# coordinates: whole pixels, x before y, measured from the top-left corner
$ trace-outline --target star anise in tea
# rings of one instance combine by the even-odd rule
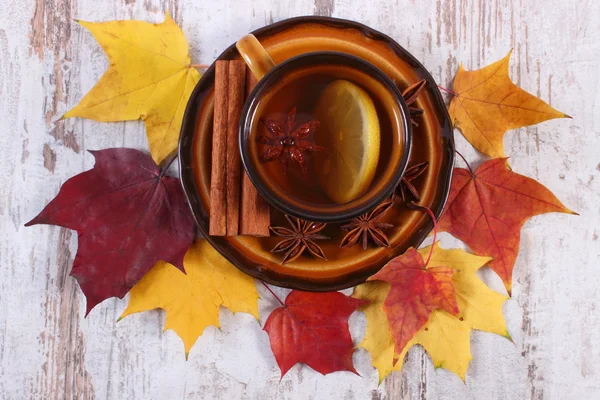
[[[383,231],[385,229],[393,228],[392,224],[381,222],[379,220],[388,209],[392,207],[394,201],[386,200],[370,212],[352,220],[351,222],[340,227],[348,232],[342,240],[340,244],[341,249],[351,247],[361,241],[363,250],[366,250],[369,239],[376,245],[380,247],[389,247],[389,241],[386,235]]]
[[[311,153],[324,150],[324,148],[315,144],[311,137],[319,125],[319,121],[312,120],[296,126],[296,106],[288,113],[285,127],[282,127],[281,123],[274,119],[265,119],[261,121],[269,134],[262,134],[258,136],[257,142],[266,146],[266,150],[260,157],[261,161],[268,162],[279,158],[282,171],[286,175],[289,160],[294,161],[299,167],[304,177],[306,178],[307,167],[306,166],[307,159]]]
[[[427,85],[427,81],[423,79],[411,85],[403,91],[402,96],[403,96],[408,107],[411,119],[411,123],[416,126],[419,126],[415,118],[420,115],[425,111],[417,107],[413,106],[417,99],[419,94]]]
[[[298,258],[306,249],[314,256],[326,260],[326,257],[323,251],[315,242],[315,240],[329,239],[328,237],[318,233],[325,228],[326,223],[317,223],[306,221],[286,215],[286,218],[292,228],[278,227],[268,227],[275,235],[285,238],[273,248],[270,252],[285,252],[282,262],[284,264],[291,262]]]
[[[423,162],[414,165],[408,168],[405,172],[401,180],[396,189],[395,194],[395,198],[400,197],[402,201],[407,201],[408,195],[409,193],[416,202],[420,201],[420,195],[418,191],[412,182],[414,180],[423,174],[428,167],[428,162]]]

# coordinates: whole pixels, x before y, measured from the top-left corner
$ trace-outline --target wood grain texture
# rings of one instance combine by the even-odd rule
[[[596,1],[456,0],[417,1],[413,0],[264,0],[211,2],[188,0],[38,0],[30,2],[5,2],[0,19],[0,169],[5,173],[0,185],[0,399],[241,399],[590,399],[600,397],[600,294],[597,286],[600,276],[600,89],[600,3]],[[428,356],[419,348],[410,351],[403,372],[392,375],[378,388],[377,375],[365,350],[357,351],[354,358],[360,377],[344,372],[323,377],[305,366],[296,366],[281,380],[265,334],[252,316],[221,311],[222,330],[207,329],[185,361],[182,343],[172,331],[162,332],[164,317],[160,311],[142,313],[115,323],[127,301],[113,299],[103,302],[84,320],[85,300],[75,281],[69,277],[77,236],[61,228],[42,226],[24,228],[22,224],[39,212],[67,178],[93,166],[93,158],[86,150],[121,146],[148,149],[142,123],[99,123],[80,119],[57,121],[63,113],[76,104],[107,68],[107,60],[92,36],[72,20],[142,19],[159,23],[167,10],[182,27],[190,42],[193,62],[210,63],[227,46],[252,29],[292,16],[314,14],[354,19],[389,34],[421,60],[440,84],[448,87],[460,62],[471,70],[497,60],[514,48],[510,71],[514,82],[572,116],[574,120],[557,120],[507,133],[505,143],[513,170],[541,181],[581,217],[554,214],[535,217],[523,227],[520,254],[515,267],[513,296],[504,309],[513,343],[492,333],[472,333],[473,358],[465,383],[447,371],[434,369]],[[349,321],[355,343],[364,335],[364,316],[356,312]],[[457,131],[457,148],[476,165],[481,158]],[[261,287],[261,317],[265,319],[277,304]],[[503,291],[501,281],[487,269],[480,276],[494,288]],[[451,237],[442,235],[443,247],[458,245]]]

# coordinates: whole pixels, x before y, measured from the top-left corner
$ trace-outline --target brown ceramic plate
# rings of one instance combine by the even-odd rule
[[[384,221],[391,223],[396,227],[388,231],[390,248],[377,248],[372,245],[364,252],[359,245],[349,249],[339,249],[339,244],[344,234],[339,224],[329,224],[323,232],[332,239],[319,242],[327,256],[327,261],[316,259],[307,254],[286,265],[280,265],[281,254],[269,252],[280,239],[276,237],[260,238],[243,236],[227,237],[208,237],[208,218],[214,86],[214,64],[204,74],[192,94],[184,116],[179,146],[179,167],[184,190],[199,228],[213,246],[231,262],[244,272],[275,285],[310,291],[329,291],[347,288],[360,283],[383,267],[390,259],[403,253],[410,247],[418,247],[432,229],[432,223],[425,212],[411,210],[399,203],[386,213]],[[436,83],[426,69],[409,53],[389,37],[359,23],[325,17],[299,17],[282,21],[257,30],[253,32],[274,60],[279,63],[296,55],[314,51],[336,51],[349,53],[369,61],[389,76],[401,90],[421,79],[427,79],[428,85],[418,98],[417,106],[424,110],[417,127],[413,127],[413,143],[409,166],[422,162],[428,162],[429,166],[425,173],[413,182],[421,194],[420,204],[430,207],[436,215],[440,216],[448,195],[454,157],[454,146],[451,122]],[[286,222],[282,213],[272,208],[271,226],[285,226]],[[219,56],[220,60],[241,59],[233,44]]]

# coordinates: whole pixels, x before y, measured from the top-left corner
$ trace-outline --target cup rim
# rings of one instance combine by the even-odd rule
[[[238,134],[239,140],[239,148],[242,164],[252,184],[263,198],[270,204],[286,214],[308,221],[315,222],[337,223],[347,221],[369,212],[391,195],[400,182],[407,167],[412,149],[412,129],[408,107],[399,89],[391,78],[380,69],[366,60],[350,54],[333,51],[317,51],[302,54],[292,57],[277,65],[260,79],[245,102],[241,115]],[[250,147],[246,138],[246,130],[251,128],[252,119],[250,117],[258,105],[258,98],[262,92],[281,71],[307,58],[322,58],[337,57],[360,65],[366,69],[368,74],[386,87],[395,99],[402,115],[403,143],[404,150],[398,162],[398,168],[379,194],[369,201],[335,214],[327,213],[315,213],[301,209],[289,203],[272,193],[263,182],[256,167],[251,160]]]

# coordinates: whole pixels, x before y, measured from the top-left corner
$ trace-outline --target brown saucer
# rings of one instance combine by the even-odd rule
[[[214,63],[202,77],[191,96],[184,116],[179,146],[179,164],[182,184],[199,228],[213,246],[231,262],[244,272],[275,285],[310,291],[329,291],[347,288],[360,283],[383,267],[390,259],[403,253],[410,247],[418,247],[433,227],[432,222],[424,212],[411,210],[399,203],[386,213],[384,221],[394,224],[388,235],[391,244],[390,248],[376,248],[373,244],[364,252],[358,245],[348,249],[339,249],[339,244],[344,234],[339,228],[340,224],[330,224],[323,232],[331,240],[321,241],[328,261],[312,258],[308,252],[293,262],[285,265],[280,264],[281,255],[269,251],[281,238],[259,238],[243,236],[229,237],[208,237],[208,215],[214,82]],[[446,108],[436,83],[424,67],[408,52],[387,36],[356,22],[325,17],[297,17],[273,24],[253,32],[277,64],[298,54],[315,51],[341,51],[363,58],[381,69],[403,90],[411,84],[425,78],[429,84],[419,97],[417,105],[425,111],[419,118],[419,127],[413,127],[413,143],[409,166],[422,162],[428,162],[429,166],[425,173],[413,182],[421,194],[420,204],[427,206],[439,217],[446,201],[451,179],[454,156],[453,130]],[[233,44],[219,56],[220,60],[240,59]],[[271,225],[286,226],[282,213],[272,208]]]

